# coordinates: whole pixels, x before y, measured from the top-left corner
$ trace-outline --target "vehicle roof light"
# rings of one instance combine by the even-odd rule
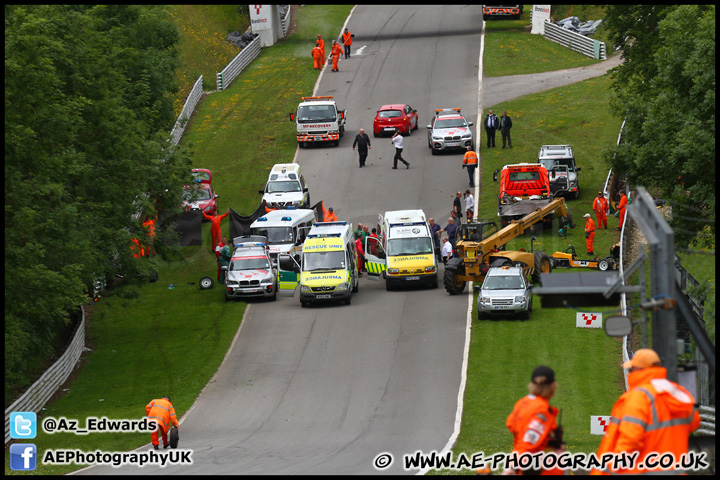
[[[290,221],[293,219],[289,216],[285,216],[281,218],[281,221]]]

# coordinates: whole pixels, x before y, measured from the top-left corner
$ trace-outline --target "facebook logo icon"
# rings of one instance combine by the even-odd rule
[[[36,437],[36,430],[37,420],[35,412],[12,412],[10,416],[10,436],[14,439],[31,439]]]
[[[35,470],[37,461],[36,462],[37,453],[36,455],[37,449],[35,444],[12,444],[10,447],[10,466],[12,470],[21,471]]]

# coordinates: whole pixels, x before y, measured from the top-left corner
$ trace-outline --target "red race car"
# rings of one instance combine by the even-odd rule
[[[413,130],[418,128],[418,116],[417,111],[408,105],[404,104],[391,104],[389,105],[384,105],[378,110],[373,123],[373,133],[376,138],[381,134],[393,134],[397,131],[404,135],[410,135]]]
[[[218,203],[217,198],[220,196],[216,194],[211,185],[212,181],[212,174],[210,170],[204,169],[192,169],[193,184],[185,186],[182,196],[183,201],[182,205],[185,210],[198,209],[209,215],[214,214],[218,212]],[[193,194],[197,196],[193,202]]]

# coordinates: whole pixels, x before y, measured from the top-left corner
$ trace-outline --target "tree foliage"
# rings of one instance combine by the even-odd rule
[[[173,81],[178,61],[175,46],[180,36],[163,7],[122,5],[28,5],[5,7],[5,338],[6,397],[8,383],[22,382],[29,358],[46,352],[60,326],[67,322],[68,313],[87,301],[87,294],[96,276],[112,276],[120,266],[136,263],[129,250],[131,237],[143,237],[142,217],[155,215],[157,208],[174,209],[189,172],[189,161],[180,149],[169,150],[168,137],[175,120],[169,95],[177,89]]]
[[[698,233],[710,229],[714,239],[715,186],[715,5],[614,5],[608,6],[605,25],[616,45],[622,48],[624,63],[615,70],[615,92],[611,105],[614,111],[626,117],[624,144],[607,151],[609,161],[615,171],[628,177],[632,184],[653,188],[671,201],[673,212],[671,223],[674,229],[678,245],[687,245],[697,238],[708,238],[706,233],[698,237]]]

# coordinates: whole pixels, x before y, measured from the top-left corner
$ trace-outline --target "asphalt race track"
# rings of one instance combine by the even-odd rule
[[[82,472],[93,474],[343,474],[404,473],[402,455],[443,450],[454,432],[463,367],[470,294],[451,297],[443,289],[417,288],[387,292],[383,281],[371,281],[364,275],[350,305],[338,304],[301,307],[297,296],[251,304],[230,354],[181,423],[180,449],[192,449],[193,466],[143,467],[92,467]],[[430,156],[426,127],[435,108],[461,107],[470,121],[477,122],[478,100],[478,69],[482,22],[481,6],[359,6],[354,9],[347,26],[355,35],[351,59],[340,61],[339,72],[323,71],[316,95],[334,95],[340,107],[348,110],[347,132],[339,147],[321,146],[298,150],[297,160],[309,185],[312,199],[333,207],[340,220],[375,225],[378,214],[390,210],[421,208],[445,226],[455,192],[468,186],[467,174],[461,167],[462,152]],[[419,112],[419,128],[405,139],[404,158],[410,162],[410,168],[391,169],[394,149],[389,138],[373,138],[372,123],[376,110],[384,103],[408,103]],[[360,127],[364,127],[373,142],[365,168],[360,169],[352,143]],[[389,468],[379,471],[372,464],[377,454],[388,452],[395,458]]]

